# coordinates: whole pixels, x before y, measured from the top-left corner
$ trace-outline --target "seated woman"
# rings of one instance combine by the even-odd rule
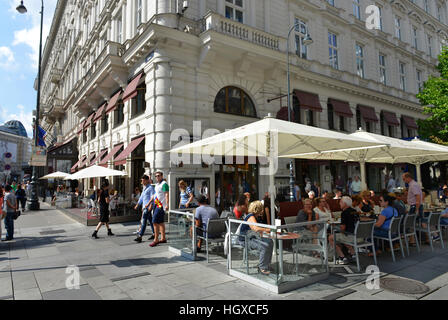
[[[361,193],[362,201],[361,211],[365,213],[371,212],[374,211],[375,204],[371,199],[371,192],[367,190],[366,190]]]
[[[383,209],[375,224],[374,236],[384,237],[388,237],[388,234],[392,217],[399,217],[398,212],[393,206],[394,198],[388,195],[382,195],[380,198],[380,204]]]
[[[328,208],[326,200],[323,198],[317,198],[316,200],[316,204],[317,206],[313,209],[314,211],[318,216],[321,219],[331,220],[332,216],[332,214],[330,210]]]
[[[363,198],[359,195],[354,195],[350,198],[352,198],[352,204],[353,208],[357,211],[358,214],[362,213],[362,206],[364,205],[362,199]]]
[[[251,238],[249,244],[248,244],[251,249],[255,249],[260,252],[259,265],[259,270],[262,274],[266,275],[270,275],[269,266],[272,260],[273,246],[273,241],[270,239],[261,237],[259,238]],[[264,207],[261,201],[255,201],[250,204],[248,211],[248,214],[243,221],[245,221],[253,223],[257,223],[257,217],[263,213]],[[259,233],[262,237],[263,232],[269,233],[271,230],[267,228],[243,224],[241,225],[239,241],[242,246],[246,245],[245,244],[245,236],[249,230],[252,230]]]
[[[296,218],[296,223],[300,223],[319,220],[319,214],[314,211],[313,212],[312,204],[312,200],[310,199],[304,199],[303,202],[304,208],[298,212],[298,214]],[[310,225],[306,225],[305,227],[302,227],[298,228],[299,232],[304,232],[306,236],[311,236],[316,233],[318,232],[318,225],[314,224]]]

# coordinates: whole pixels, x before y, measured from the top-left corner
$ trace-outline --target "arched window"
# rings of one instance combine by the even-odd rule
[[[214,111],[221,113],[228,113],[236,115],[246,116],[251,117],[257,117],[255,107],[252,101],[248,95],[244,91],[239,88],[230,86],[224,88],[219,91],[215,99],[214,106]]]

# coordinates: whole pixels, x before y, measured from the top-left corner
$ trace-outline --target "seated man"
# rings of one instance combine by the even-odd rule
[[[217,210],[207,204],[207,198],[203,195],[199,195],[197,199],[199,206],[196,210],[195,217],[195,225],[201,229],[197,229],[198,235],[205,237],[206,235],[206,230],[209,219],[215,219],[219,218]],[[197,252],[200,252],[201,250],[202,239],[198,239],[197,248]]]
[[[340,202],[340,206],[342,211],[341,216],[341,220],[340,229],[341,233],[337,235],[337,239],[344,242],[353,240],[353,234],[355,229],[355,225],[358,220],[358,215],[355,209],[352,208],[352,199],[347,196],[343,196]],[[349,260],[344,255],[342,250],[342,246],[346,246],[352,259],[355,254],[353,247],[351,246],[340,244],[336,244],[336,252],[338,256],[336,259],[335,263],[343,265],[348,264]],[[329,237],[330,247],[334,247],[334,238],[331,234]],[[358,241],[362,241],[362,239],[358,239]]]

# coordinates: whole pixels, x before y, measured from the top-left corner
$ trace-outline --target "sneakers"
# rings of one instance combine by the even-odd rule
[[[432,238],[433,242],[434,241],[440,240],[440,235],[434,235]]]
[[[153,240],[155,238],[154,234],[147,239],[149,240]]]
[[[340,257],[338,259],[337,257],[335,264],[342,265],[347,265],[349,263],[348,259],[344,257],[345,258]]]
[[[141,231],[139,230],[137,230],[133,232],[133,234],[137,234]]]
[[[138,237],[135,239],[133,240],[137,242],[137,243],[141,243],[142,241],[142,237]]]

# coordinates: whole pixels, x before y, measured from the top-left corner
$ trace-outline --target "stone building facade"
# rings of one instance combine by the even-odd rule
[[[221,132],[264,117],[269,114],[285,117],[286,98],[274,99],[286,94],[286,47],[289,40],[294,112],[294,121],[327,129],[351,133],[361,126],[364,130],[400,138],[412,137],[417,134],[416,120],[425,117],[415,95],[429,75],[436,75],[437,56],[448,37],[448,14],[446,1],[402,0],[189,0],[187,10],[182,9],[183,1],[167,0],[68,0],[58,2],[43,57],[42,116],[46,129],[51,130],[61,143],[77,136],[80,162],[72,170],[94,163],[128,171],[129,178],[112,180],[114,187],[129,198],[141,174],[161,169],[172,187],[182,177],[200,193],[205,181],[213,204],[216,191],[219,187],[226,206],[233,202],[238,194],[248,190],[262,198],[268,184],[265,177],[258,174],[257,165],[194,166],[182,163],[171,164],[168,150],[178,142],[170,140],[173,129],[183,128],[189,131],[192,141],[199,138],[206,129],[214,128]],[[356,164],[348,166],[344,163],[295,161],[296,179],[302,184],[304,176],[319,181],[323,189],[331,189],[333,179],[339,174],[345,179],[358,173]],[[365,8],[373,3],[380,8],[380,30],[367,30]],[[384,167],[370,166],[369,171],[369,187],[378,190],[384,187]],[[288,160],[282,160],[277,177],[278,188],[288,183]],[[304,47],[303,40],[308,32],[314,42]],[[176,190],[172,188],[171,207],[176,207]],[[295,24],[299,24],[287,41],[288,29]],[[193,132],[194,121],[200,121],[201,131]],[[397,175],[401,168],[387,168]],[[85,181],[84,186],[93,187],[92,182]]]

